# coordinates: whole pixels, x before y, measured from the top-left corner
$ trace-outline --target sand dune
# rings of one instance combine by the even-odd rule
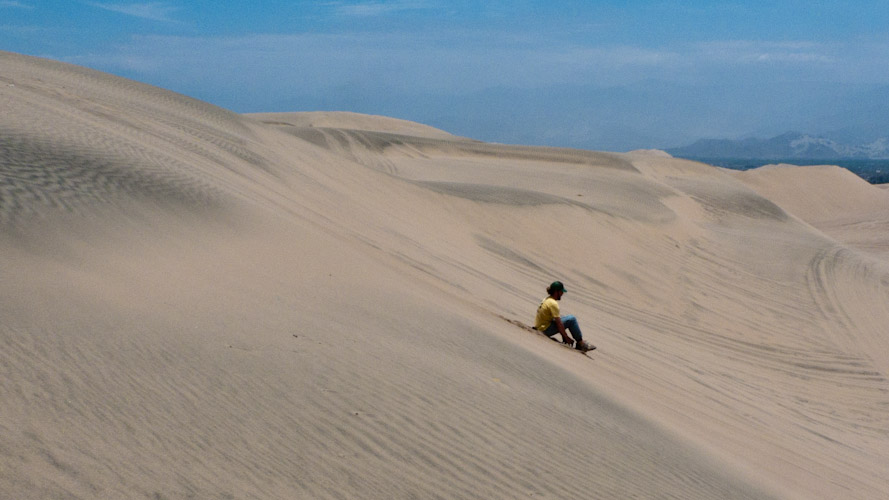
[[[849,171],[836,166],[791,167],[784,165],[773,165],[750,171],[732,173],[760,193],[779,203],[819,230],[852,248],[883,260],[889,259],[889,196],[884,187],[871,185]]]
[[[648,151],[620,154],[482,143],[400,120],[335,113],[239,115],[156,88],[56,62],[0,53],[0,400],[0,498],[883,498],[889,490],[889,336],[889,269],[884,192],[837,170],[778,169],[738,174]],[[585,357],[515,325],[530,322],[547,283],[558,277],[569,287],[562,309],[579,317],[586,337],[600,348]]]

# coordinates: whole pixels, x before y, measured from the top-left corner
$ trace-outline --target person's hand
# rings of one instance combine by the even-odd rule
[[[562,337],[563,344],[564,343],[572,347],[573,347],[574,343],[574,340],[570,337],[566,335],[563,334]]]

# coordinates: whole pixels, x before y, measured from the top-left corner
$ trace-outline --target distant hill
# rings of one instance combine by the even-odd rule
[[[865,144],[848,144],[829,138],[793,132],[789,132],[769,139],[751,138],[738,140],[722,139],[701,139],[690,145],[666,150],[672,155],[679,157],[718,158],[797,159],[889,159],[889,137],[884,137]]]

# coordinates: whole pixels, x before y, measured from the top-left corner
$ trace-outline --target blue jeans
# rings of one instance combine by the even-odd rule
[[[571,335],[576,342],[582,341],[582,334],[577,319],[572,315],[566,315],[561,317],[562,323],[565,328]],[[554,320],[543,332],[544,334],[551,337],[559,333],[559,330]]]

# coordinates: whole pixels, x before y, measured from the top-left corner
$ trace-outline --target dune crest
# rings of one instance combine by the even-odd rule
[[[480,143],[406,121],[339,113],[236,114],[171,92],[74,66],[0,52],[0,339],[0,496],[15,498],[252,498],[878,498],[889,489],[889,338],[889,269],[881,236],[860,243],[864,229],[881,228],[884,191],[862,185],[834,170],[735,173],[646,151],[623,154]],[[530,322],[547,283],[558,277],[569,287],[562,308],[580,319],[585,337],[600,347],[585,357],[515,325]]]
[[[327,128],[370,131],[375,132],[385,132],[411,136],[444,139],[457,139],[457,137],[444,131],[425,125],[410,121],[382,116],[368,115],[350,112],[327,112],[316,111],[310,112],[275,113],[255,113],[244,115],[272,125],[287,125],[295,127],[304,127]]]

